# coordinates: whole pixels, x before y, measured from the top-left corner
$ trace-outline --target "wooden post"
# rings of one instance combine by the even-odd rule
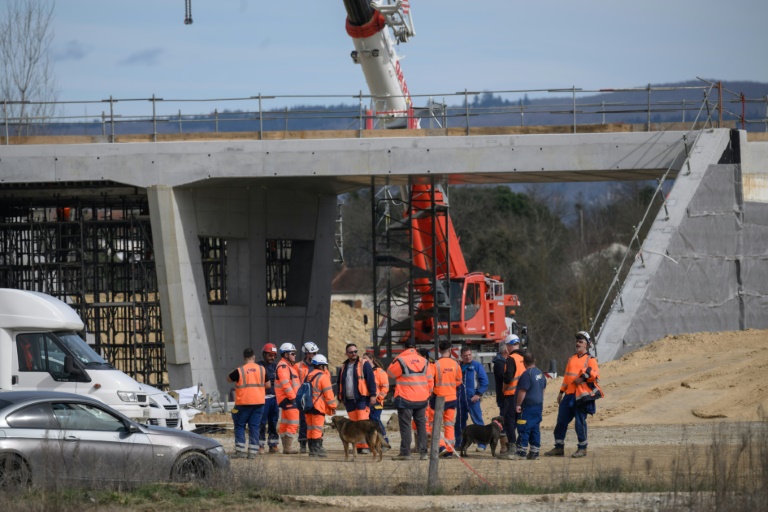
[[[442,435],[442,422],[444,410],[445,396],[436,396],[435,409],[432,433],[432,437],[429,450],[430,456],[428,475],[428,490],[432,491],[437,488],[439,477],[439,462],[438,458],[439,452],[439,442]]]

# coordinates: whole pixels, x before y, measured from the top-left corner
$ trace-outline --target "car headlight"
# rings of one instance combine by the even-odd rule
[[[139,397],[138,393],[130,391],[118,391],[117,394],[120,399],[125,402],[130,402],[135,403],[139,402]]]
[[[208,451],[213,455],[223,455],[225,454],[225,450],[223,446],[219,445],[219,446],[213,448],[209,450]]]

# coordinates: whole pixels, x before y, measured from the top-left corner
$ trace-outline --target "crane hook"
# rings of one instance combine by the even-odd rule
[[[186,25],[190,25],[193,23],[191,5],[191,0],[185,0],[185,13],[184,24]]]

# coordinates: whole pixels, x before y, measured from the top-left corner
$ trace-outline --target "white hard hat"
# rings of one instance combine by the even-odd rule
[[[280,353],[282,354],[288,352],[296,352],[296,350],[295,346],[291,343],[283,343],[280,347]]]
[[[319,365],[327,365],[328,363],[327,358],[321,354],[317,354],[312,358],[311,363],[316,366]]]
[[[505,343],[509,345],[514,344],[519,344],[520,340],[518,336],[514,334],[509,334],[505,339]]]
[[[311,341],[308,341],[303,344],[302,352],[306,353],[317,353],[319,352],[319,348],[315,343]]]
[[[586,344],[591,345],[592,340],[588,332],[584,331],[579,331],[576,335],[576,339],[583,339],[588,343]]]

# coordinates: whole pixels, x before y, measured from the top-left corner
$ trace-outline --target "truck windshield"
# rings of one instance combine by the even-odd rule
[[[113,367],[90,347],[85,342],[80,336],[73,332],[56,333],[56,335],[70,351],[77,360],[87,367],[93,368],[100,366],[111,368]]]

